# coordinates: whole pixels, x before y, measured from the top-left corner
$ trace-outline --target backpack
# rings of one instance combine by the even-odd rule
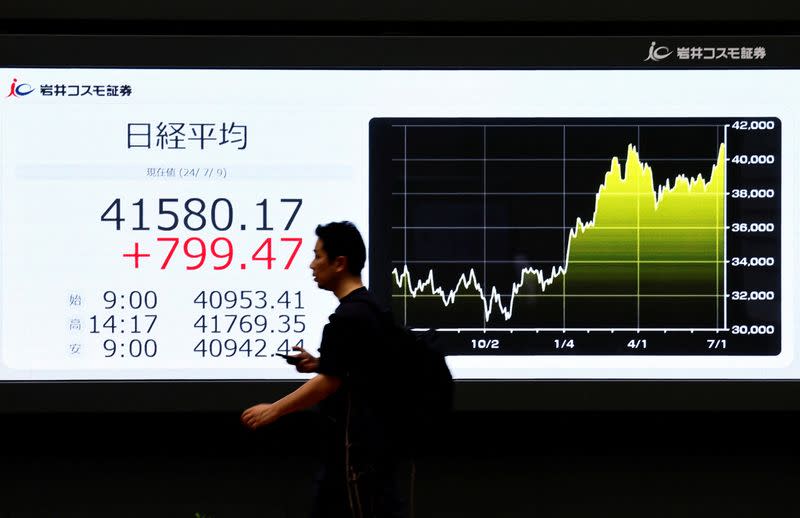
[[[388,407],[393,415],[397,417],[394,421],[395,431],[412,450],[416,450],[440,436],[453,407],[454,382],[443,353],[436,347],[437,333],[432,330],[421,333],[416,333],[396,323],[390,311],[378,309],[379,319],[386,333],[388,354],[390,365],[386,373]]]

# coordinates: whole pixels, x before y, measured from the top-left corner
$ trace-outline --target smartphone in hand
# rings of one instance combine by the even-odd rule
[[[276,353],[274,354],[285,359],[288,364],[292,365],[296,365],[300,362],[302,358],[296,357],[288,354]]]

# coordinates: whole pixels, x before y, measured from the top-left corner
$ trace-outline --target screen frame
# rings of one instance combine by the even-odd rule
[[[266,34],[64,34],[0,33],[0,67],[17,68],[65,67],[69,68],[288,69],[525,69],[609,69],[618,70],[687,68],[668,63],[643,63],[642,54],[654,39],[669,46],[684,41],[745,44],[767,43],[777,50],[761,62],[739,63],[741,69],[800,69],[800,34],[776,33],[785,26],[762,24],[763,33],[713,36],[704,35],[678,36],[674,29],[660,35],[563,35],[551,26],[547,35],[529,36],[531,27],[517,25],[512,35],[480,34],[463,26],[452,34],[409,33],[405,34],[308,35]],[[454,408],[461,411],[526,411],[559,410],[578,411],[663,410],[800,410],[800,380],[608,380],[457,381]],[[0,381],[0,413],[23,412],[183,412],[232,411],[260,401],[277,399],[302,384],[296,381],[208,380],[125,381]],[[691,64],[693,69],[723,68],[728,64],[714,62]]]

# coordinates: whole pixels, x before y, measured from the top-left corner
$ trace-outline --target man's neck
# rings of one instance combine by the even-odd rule
[[[355,290],[363,287],[363,284],[361,278],[356,276],[348,276],[341,281],[333,290],[335,296],[340,300]]]

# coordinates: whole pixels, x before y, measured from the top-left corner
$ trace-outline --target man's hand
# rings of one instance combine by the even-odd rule
[[[250,429],[254,430],[260,427],[268,425],[277,420],[279,416],[273,409],[274,404],[268,403],[263,403],[251,407],[245,410],[242,414],[240,419],[242,423]]]
[[[335,376],[319,374],[307,381],[296,390],[274,403],[264,403],[253,406],[245,410],[241,416],[241,422],[249,428],[253,429],[270,424],[282,416],[311,407],[332,394],[341,386],[342,380]]]
[[[293,346],[293,351],[300,351],[300,353],[292,357],[299,359],[299,360],[295,367],[298,372],[307,373],[316,372],[319,366],[319,359],[315,357],[301,347],[297,346]]]

